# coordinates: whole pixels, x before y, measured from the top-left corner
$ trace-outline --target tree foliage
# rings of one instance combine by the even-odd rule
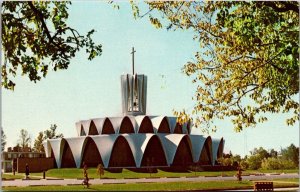
[[[37,137],[34,142],[33,150],[36,152],[45,152],[43,145],[44,137],[44,136],[43,132],[39,132],[38,136]]]
[[[45,141],[46,139],[50,139],[63,138],[64,137],[62,133],[56,133],[57,125],[55,124],[51,124],[50,128],[49,129],[44,131],[44,137]]]
[[[289,147],[282,149],[279,156],[277,151],[273,149],[267,150],[262,147],[256,148],[250,151],[250,155],[243,158],[239,155],[233,155],[230,151],[229,154],[224,154],[221,158],[217,159],[219,164],[225,166],[240,166],[244,170],[248,169],[253,170],[262,169],[269,170],[290,169],[299,168],[299,147],[297,147],[292,143]]]
[[[285,160],[292,161],[296,167],[299,167],[299,147],[297,147],[293,144],[290,145],[290,146],[286,148],[281,150],[281,154],[283,159]]]
[[[23,129],[22,130],[21,128],[20,133],[18,141],[17,146],[20,146],[23,150],[28,147],[30,148],[31,142],[31,138],[27,130]]]
[[[7,143],[6,140],[6,135],[4,133],[3,129],[1,129],[1,147],[2,153],[4,151],[6,143]]]
[[[85,35],[80,34],[79,31],[73,28],[67,24],[68,15],[68,6],[72,3],[69,1],[23,1],[4,1],[2,4],[2,47],[5,60],[2,69],[2,85],[8,89],[14,89],[15,84],[12,80],[21,69],[22,75],[28,76],[30,80],[36,82],[47,75],[49,69],[57,70],[62,69],[67,69],[70,63],[70,61],[81,48],[84,48],[88,54],[88,59],[90,60],[101,54],[102,50],[101,45],[95,44],[91,37],[95,30],[91,30]]]
[[[295,168],[295,167],[294,163],[290,160],[288,160],[280,158],[271,157],[267,159],[263,159],[262,163],[261,164],[261,168],[267,170],[273,170],[286,169],[290,169]]]
[[[43,144],[43,141],[50,139],[63,138],[63,134],[61,133],[57,134],[59,133],[56,132],[57,126],[56,124],[51,124],[50,128],[46,130],[43,132],[39,132],[38,136],[37,137],[34,142],[34,147],[33,149],[37,152],[45,152]]]
[[[150,21],[155,27],[160,28],[164,27],[169,30],[176,30],[181,29],[194,33],[194,40],[199,42],[200,47],[193,60],[187,62],[182,69],[185,74],[192,77],[197,86],[194,98],[195,104],[192,112],[174,112],[181,117],[182,123],[192,118],[196,127],[201,127],[204,131],[215,130],[211,125],[215,119],[231,118],[236,131],[240,131],[246,127],[254,126],[258,123],[268,120],[263,114],[267,112],[276,113],[293,111],[293,115],[287,119],[287,124],[292,126],[299,118],[299,102],[294,100],[293,96],[299,93],[299,75],[298,71],[299,65],[299,13],[298,2],[281,1],[271,2],[250,1],[246,2],[238,1],[185,1],[153,1],[147,2],[149,9],[145,14],[141,14],[137,4],[132,3],[134,15],[141,18],[145,16],[149,16]]]

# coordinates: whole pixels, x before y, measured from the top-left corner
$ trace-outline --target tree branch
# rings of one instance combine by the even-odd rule
[[[49,42],[53,42],[53,39],[46,24],[45,23],[43,14],[35,7],[31,1],[28,1],[28,4],[33,11],[38,17],[41,22],[43,28],[49,40]]]
[[[262,2],[261,1],[262,5],[263,5],[273,8],[275,11],[280,12],[285,12],[290,11],[290,10],[294,12],[299,13],[299,7],[295,4],[289,2],[283,1],[279,2],[285,7],[278,7],[276,4],[276,2],[266,1]],[[296,3],[298,3],[297,1]]]

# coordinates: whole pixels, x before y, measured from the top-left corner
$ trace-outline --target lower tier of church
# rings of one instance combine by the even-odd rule
[[[110,134],[82,136],[70,138],[49,139],[43,143],[45,149],[46,157],[51,157],[55,159],[55,167],[60,168],[80,168],[84,164],[90,167],[96,167],[100,164],[102,164],[104,168],[124,168],[171,167],[179,166],[184,167],[194,165],[215,165],[218,159],[222,156],[225,142],[223,138],[217,139],[213,139],[209,136],[205,137],[201,135],[177,134],[172,134],[158,133],[154,134],[150,133],[133,133],[131,134]]]

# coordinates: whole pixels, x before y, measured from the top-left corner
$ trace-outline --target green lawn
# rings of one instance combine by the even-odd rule
[[[253,181],[244,181],[240,182],[234,181],[211,181],[209,182],[183,182],[161,183],[143,183],[141,189],[141,184],[112,184],[96,185],[92,185],[88,190],[82,186],[41,186],[19,187],[4,187],[3,190],[6,191],[83,191],[81,190],[90,191],[139,191],[143,190],[152,191],[185,190],[183,191],[192,190],[204,190],[221,189],[219,190],[226,189],[253,189]],[[300,185],[298,179],[281,179],[279,180],[274,180],[274,187],[296,187]]]
[[[12,174],[8,174],[4,173],[2,176],[3,179],[24,179],[25,177],[25,175],[23,174],[18,174],[14,175]]]
[[[232,176],[236,174],[236,171],[213,172],[178,172],[167,172],[159,170],[158,173],[153,173],[152,172],[151,177],[181,177],[204,176],[221,176],[221,174],[224,176]],[[82,178],[83,176],[83,171],[82,169],[70,168],[64,168],[62,169],[52,169],[47,171],[46,173],[46,177],[65,178]],[[130,171],[126,169],[123,169],[122,173],[111,173],[107,171],[105,171],[105,173],[103,177],[108,178],[145,178],[150,177],[150,173],[139,173]],[[300,171],[298,170],[246,170],[248,171],[243,171],[243,175],[263,173],[283,173],[281,172],[290,173],[297,173]],[[90,168],[89,167],[88,172],[90,178],[100,178],[97,174],[96,168]],[[30,176],[42,176],[42,173],[31,173]]]

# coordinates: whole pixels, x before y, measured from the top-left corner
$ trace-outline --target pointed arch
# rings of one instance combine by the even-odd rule
[[[80,136],[86,136],[85,129],[84,131],[83,125],[81,125],[80,134]]]
[[[173,133],[182,134],[183,133],[182,130],[182,125],[181,125],[177,122],[174,129]]]
[[[139,133],[154,133],[153,126],[151,121],[149,117],[148,116],[144,116],[144,117],[139,126],[138,134]]]
[[[65,144],[63,148],[61,163],[61,168],[75,168],[76,166],[75,160],[74,159],[73,154],[69,145],[68,142],[65,142]]]
[[[64,140],[68,143],[73,155],[75,162],[77,168],[80,168],[82,157],[83,149],[86,142],[86,138],[88,137],[74,137],[72,138],[65,138]]]
[[[178,146],[176,151],[175,156],[172,163],[173,166],[187,166],[192,164],[193,163],[192,146],[190,139],[186,134],[181,140]]]
[[[186,134],[190,135],[190,126],[189,128],[190,124],[189,126],[189,121],[182,124],[182,134]]]
[[[93,120],[92,120],[90,124],[88,135],[98,135],[98,132],[95,124]]]
[[[90,136],[94,141],[100,154],[101,158],[103,162],[104,167],[107,168],[108,168],[109,164],[109,162],[111,155],[114,144],[117,138],[120,137],[118,134],[111,134],[107,135],[102,135],[94,136]]]
[[[171,165],[174,159],[177,149],[177,148],[180,143],[182,139],[185,135],[181,134],[165,134],[159,133],[157,134],[161,141],[165,150],[166,158],[169,166],[170,165]]]
[[[86,142],[84,147],[83,150],[83,154],[81,163],[81,167],[83,166],[83,162],[89,167],[96,167],[101,163],[103,165],[102,159],[99,152],[97,147],[93,139],[89,137],[87,137],[85,142]]]
[[[200,156],[199,161],[198,161],[200,165],[211,165],[212,163],[212,140],[210,136],[206,138],[206,140],[202,149]]]
[[[223,153],[224,143],[223,137],[220,139],[212,139],[212,155],[213,159],[212,159],[213,161],[212,162],[214,166],[216,162],[219,158],[221,158]]]
[[[82,126],[81,121],[75,123],[77,134],[77,136],[81,136],[81,132]]]
[[[106,118],[95,118],[91,120],[93,121],[93,122],[97,131],[97,135],[103,134],[102,133],[103,125]]]
[[[99,134],[115,134],[115,131],[111,122],[109,119],[110,118],[106,118],[103,124],[102,133]]]
[[[134,130],[134,128],[131,121],[128,116],[125,116],[122,121],[121,124],[120,128],[119,133],[135,133]]]
[[[52,157],[50,156],[51,154],[51,146],[49,140],[48,139],[42,142],[44,149],[46,157]]]
[[[53,149],[51,147],[51,156],[49,157],[53,157],[55,160],[55,157]],[[57,162],[58,161],[54,160],[54,168],[59,168],[57,164]]]
[[[191,132],[191,121],[188,121],[186,124],[187,134],[190,134]]]
[[[61,168],[61,163],[63,151],[64,146],[66,142],[65,143],[65,139],[59,138],[57,139],[53,139],[49,140],[49,142],[51,146],[52,151],[51,152],[51,157],[54,157],[55,159],[56,164],[58,168]]]
[[[160,124],[157,132],[160,133],[170,133],[170,129],[169,124],[167,118],[168,117],[164,117],[161,122]]]
[[[170,128],[168,120],[166,116],[156,116],[155,118],[155,116],[150,118],[152,123],[153,127],[155,133],[170,133]]]
[[[122,121],[124,118],[125,117],[108,117],[113,127],[115,133],[118,134],[119,132]]]
[[[192,144],[193,158],[194,163],[197,163],[199,160],[201,153],[203,147],[207,138],[201,135],[189,135],[189,139],[190,138]]]
[[[116,140],[113,147],[110,158],[109,163],[109,167],[136,167],[134,158],[132,152],[128,143],[126,140],[123,136],[119,136]]]
[[[144,152],[141,164],[141,167],[156,166],[166,166],[168,165],[165,152],[162,144],[158,136],[154,134],[148,142]]]
[[[85,121],[81,121],[83,129],[84,129],[85,134],[86,136],[89,132],[91,121],[92,120],[83,120]]]

